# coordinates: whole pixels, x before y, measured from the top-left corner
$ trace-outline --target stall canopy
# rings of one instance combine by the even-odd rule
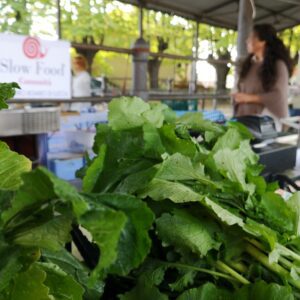
[[[160,11],[181,16],[190,19],[209,24],[214,26],[218,26],[230,29],[237,29],[237,24],[239,9],[239,0],[146,0],[142,1],[136,0],[121,0],[121,2],[142,6],[146,8]],[[260,23],[269,23],[274,25],[278,31],[293,27],[300,24],[300,0],[253,0],[252,2],[255,4],[256,12],[255,22]]]

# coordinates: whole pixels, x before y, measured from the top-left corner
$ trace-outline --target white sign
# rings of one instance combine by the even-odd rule
[[[65,41],[49,41],[38,39],[39,38],[7,34],[0,34],[0,82],[18,82],[22,90],[17,91],[15,98],[20,99],[71,99],[71,76],[70,55],[69,51],[70,47],[70,43]]]

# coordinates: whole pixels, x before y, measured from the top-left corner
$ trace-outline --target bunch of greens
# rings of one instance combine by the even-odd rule
[[[86,194],[80,193],[68,183],[57,178],[45,168],[38,168],[31,171],[31,162],[25,157],[14,152],[4,143],[0,141],[0,300],[79,300],[83,299],[90,300],[100,299],[108,272],[125,275],[138,266],[144,261],[151,245],[151,241],[148,234],[153,222],[154,217],[152,212],[142,200],[130,195],[108,194]],[[66,250],[66,246],[71,242],[74,235],[73,228],[78,226],[90,232],[94,241],[101,250],[101,259],[94,258],[96,267],[92,270],[81,260],[79,255],[74,251],[75,255]],[[4,105],[6,100],[14,95],[16,84],[1,84],[0,92]],[[128,249],[120,254],[116,248],[119,243],[122,250]],[[121,243],[120,235],[124,235]],[[139,219],[142,213],[143,219]]]
[[[83,191],[79,192],[73,187],[41,167],[30,172],[30,162],[24,157],[10,151],[3,142],[0,147],[0,299],[26,300],[105,299],[137,300],[142,299],[242,299],[289,299],[299,299],[300,287],[300,256],[299,227],[300,199],[297,193],[286,202],[274,192],[277,186],[268,184],[259,176],[261,169],[249,145],[250,136],[246,129],[234,123],[224,127],[202,119],[201,114],[188,114],[178,119],[166,106],[159,104],[150,105],[137,98],[124,98],[110,102],[109,123],[98,125],[94,148],[96,155],[78,174],[83,178]],[[95,266],[91,269],[65,248],[66,244],[71,242],[74,231],[78,227],[89,232],[93,242],[92,247],[100,249],[100,258],[90,253]]]
[[[72,222],[77,223],[77,217],[83,216],[88,209],[88,205],[72,186],[67,183],[58,179],[45,169],[38,169],[31,171],[31,162],[25,157],[10,150],[6,144],[0,141],[0,273],[0,300],[54,300],[71,299],[75,300],[86,299],[98,299],[102,291],[102,282],[90,283],[90,270],[65,250],[65,244],[71,240],[70,235]],[[7,107],[6,101],[14,95],[17,84],[0,84],[0,107]],[[89,221],[87,217],[83,224]]]
[[[113,216],[99,216],[107,234],[95,232],[94,240],[100,248],[100,263],[96,268],[106,280],[104,299],[111,299],[118,296],[122,300],[139,299],[241,299],[296,299],[300,297],[300,244],[299,231],[300,196],[296,194],[286,201],[274,191],[278,188],[276,184],[267,184],[260,175],[262,168],[258,163],[258,157],[251,149],[249,142],[251,137],[244,127],[235,123],[229,123],[226,127],[204,120],[200,113],[189,113],[178,119],[166,106],[159,104],[148,104],[137,98],[113,100],[109,105],[109,123],[98,125],[94,148],[96,157],[89,161],[88,166],[79,172],[83,179],[83,190],[86,196],[94,199],[94,203],[103,203],[102,194],[106,194],[105,205],[120,212],[121,207],[128,218]],[[136,198],[136,205],[142,205],[139,199],[143,199],[143,208],[138,209],[136,215],[128,214],[127,202],[119,198],[129,194]],[[111,283],[120,288],[111,291]],[[151,231],[147,232],[152,223]]]

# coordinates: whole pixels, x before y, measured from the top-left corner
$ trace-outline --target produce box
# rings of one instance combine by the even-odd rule
[[[53,172],[56,176],[67,181],[73,180],[77,177],[75,175],[76,171],[84,166],[85,160],[83,154],[77,155],[72,154],[74,153],[61,153],[51,157],[48,157],[48,169]]]

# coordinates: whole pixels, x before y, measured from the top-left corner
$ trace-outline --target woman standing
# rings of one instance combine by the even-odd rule
[[[289,52],[281,40],[277,37],[276,30],[270,24],[262,24],[260,25],[255,25],[247,40],[247,47],[249,55],[244,62],[241,68],[238,85],[238,93],[233,94],[236,116],[253,115],[269,115],[274,118],[278,131],[281,127],[279,120],[288,116],[288,86],[289,78],[292,73],[292,61],[290,57]]]

